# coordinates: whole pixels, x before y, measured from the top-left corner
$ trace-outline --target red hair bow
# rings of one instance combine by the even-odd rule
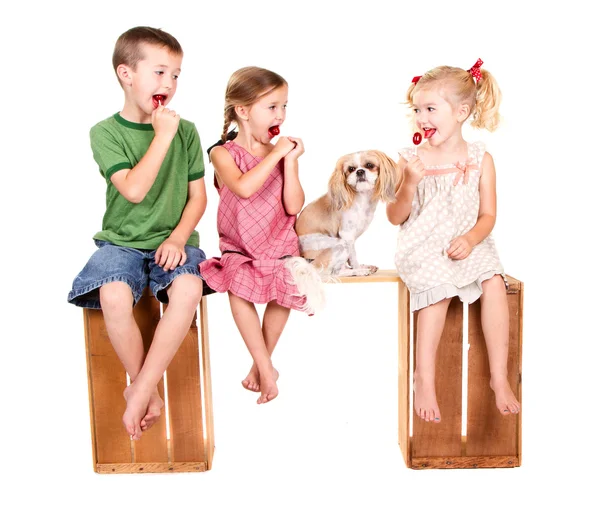
[[[473,77],[475,79],[476,83],[480,81],[481,79],[481,72],[480,68],[484,62],[479,58],[476,62],[471,68],[467,70]]]
[[[422,76],[415,76],[414,78],[413,76],[412,83],[416,84],[420,80]]]

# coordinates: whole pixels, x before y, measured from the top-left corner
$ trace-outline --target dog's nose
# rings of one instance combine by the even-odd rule
[[[365,170],[363,169],[358,169],[356,172],[357,176],[362,177],[364,177],[365,173]]]

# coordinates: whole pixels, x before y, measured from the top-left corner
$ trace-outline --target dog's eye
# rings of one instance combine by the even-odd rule
[[[369,163],[366,164],[366,167],[371,170],[372,169],[375,167],[374,164],[369,162]]]
[[[353,166],[349,166],[351,167],[348,167],[348,171],[351,173],[355,171],[356,169],[357,168]]]

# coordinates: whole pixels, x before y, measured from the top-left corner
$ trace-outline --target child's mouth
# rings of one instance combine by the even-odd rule
[[[428,139],[432,137],[435,134],[436,130],[437,129],[424,129],[424,135],[426,139]]]
[[[166,95],[162,94],[157,94],[152,96],[152,100],[153,102],[154,108],[158,108],[159,105],[163,105],[166,100]]]
[[[272,138],[278,135],[279,135],[280,131],[279,126],[275,125],[276,126],[271,126],[268,130],[269,136]]]

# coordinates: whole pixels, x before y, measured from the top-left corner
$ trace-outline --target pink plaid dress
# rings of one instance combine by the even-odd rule
[[[282,201],[283,187],[283,161],[280,161],[260,189],[249,198],[240,198],[225,186],[217,187],[220,199],[217,217],[217,225],[220,241],[221,257],[205,260],[199,266],[202,277],[211,288],[218,292],[230,292],[252,303],[266,303],[274,299],[283,307],[301,310],[307,299],[299,295],[290,272],[285,266],[285,257],[299,256],[298,236],[293,228],[297,217],[286,214]],[[263,158],[254,156],[233,141],[223,145],[230,153],[240,170],[245,174],[257,165]]]

